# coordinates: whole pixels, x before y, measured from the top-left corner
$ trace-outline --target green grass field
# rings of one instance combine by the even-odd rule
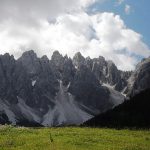
[[[18,127],[18,128],[10,126],[0,126],[0,150],[150,150],[150,131],[148,130],[117,130],[113,129],[95,128],[79,128],[74,127],[54,128],[28,128]]]

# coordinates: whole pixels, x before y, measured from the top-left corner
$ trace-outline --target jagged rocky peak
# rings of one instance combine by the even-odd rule
[[[56,50],[56,51],[53,52],[51,59],[51,61],[54,66],[58,67],[62,66],[62,65],[64,61],[64,57],[59,53],[60,52]]]
[[[139,62],[136,66],[136,71],[140,71],[142,69],[140,68],[147,67],[147,63],[148,65],[150,62],[150,57],[146,58],[144,58],[140,61],[142,62]]]
[[[67,60],[69,59],[67,54],[66,56],[65,54],[64,59]]]
[[[35,74],[41,70],[39,70],[40,68],[40,59],[38,58],[36,53],[32,50],[28,51],[27,51],[23,53],[21,57],[16,61],[20,63],[28,70],[28,73]]]
[[[41,59],[43,62],[48,63],[50,61],[46,55],[45,55],[41,57]]]
[[[115,64],[112,62],[114,61],[108,60],[107,63],[108,68],[108,72],[111,76],[111,74],[119,73],[117,68]]]
[[[93,61],[92,71],[95,72],[99,71],[98,72],[100,71],[102,74],[106,75],[106,71],[107,63],[104,57],[103,56],[99,56],[99,58],[94,58]]]
[[[1,78],[0,79],[3,80],[2,82],[4,83],[4,80],[1,76],[6,77],[4,76],[8,76],[10,81],[11,75],[10,73],[13,72],[14,69],[16,64],[16,60],[15,60],[13,55],[10,55],[7,53],[3,55],[0,55],[0,75]],[[5,79],[6,81],[6,78]]]
[[[91,61],[91,59],[89,56],[87,57],[86,58],[87,61]]]
[[[99,58],[98,58],[100,62],[106,62],[105,58],[103,56],[99,56]]]
[[[142,91],[143,90],[150,88],[150,57],[149,57],[144,59],[139,63],[138,63],[135,70],[132,74],[128,81],[128,86],[125,92],[128,94],[126,95],[133,96]]]
[[[27,66],[25,65],[33,64],[33,62],[37,61],[38,58],[36,53],[32,50],[31,50],[24,52],[20,58],[17,60],[20,62],[24,65]]]
[[[0,55],[0,57],[10,58],[14,58],[14,56],[9,54],[10,53],[5,53],[4,55]]]
[[[4,55],[0,55],[0,59],[6,62],[11,62],[9,61],[13,62],[12,61],[14,62],[15,60],[14,56],[9,54],[10,53],[5,53]]]
[[[57,51],[54,51],[52,55],[51,60],[60,59],[64,57],[58,52],[60,51],[55,50]]]
[[[69,65],[73,65],[72,60],[71,58],[66,55],[62,58],[64,58],[64,65]],[[65,67],[66,66],[64,66],[64,67]]]
[[[112,60],[108,60],[107,63],[109,67],[115,67],[116,69],[116,66],[113,62]]]
[[[108,60],[107,63],[108,68],[108,72],[111,73],[117,70],[118,70],[116,66],[113,62],[114,61]]]
[[[85,58],[86,66],[91,70],[92,70],[93,62],[93,61],[89,56]]]
[[[15,63],[15,61],[14,56],[9,54],[10,53],[5,53],[4,55],[0,55],[1,66],[5,69],[8,68],[12,67]]]
[[[73,60],[73,65],[74,63],[75,67],[79,67],[83,65],[84,65],[85,61],[85,59],[80,52],[78,52],[74,55]]]
[[[87,64],[92,63],[93,62],[91,58],[89,56],[85,58],[86,65]]]
[[[33,51],[35,50],[31,50],[24,52],[20,58],[23,59],[33,59],[33,60],[37,58],[37,54]]]
[[[74,67],[73,64],[72,59],[66,55],[64,57],[64,68],[73,67]]]

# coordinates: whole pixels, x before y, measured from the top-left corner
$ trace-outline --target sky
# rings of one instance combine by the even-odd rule
[[[150,1],[146,0],[70,0],[0,0],[0,54],[9,53],[14,55],[16,59],[21,56],[23,52],[31,49],[35,51],[39,57],[46,54],[50,59],[54,50],[60,50],[58,51],[64,55],[66,54],[72,58],[76,52],[80,51],[84,57],[90,56],[91,58],[103,56],[108,60],[112,60],[120,70],[133,70],[138,62],[143,58],[150,56],[150,15],[149,16]]]

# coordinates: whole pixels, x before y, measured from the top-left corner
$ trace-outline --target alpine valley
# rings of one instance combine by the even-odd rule
[[[150,58],[143,59],[137,66],[134,71],[124,71],[118,70],[115,64],[111,61],[107,61],[104,57],[100,56],[97,58],[91,59],[90,57],[84,58],[79,51],[72,59],[67,56],[63,56],[57,51],[54,52],[50,60],[45,56],[38,58],[35,52],[32,50],[24,52],[20,58],[16,59],[7,53],[3,55],[0,55],[0,124],[8,124],[28,126],[52,126],[75,125],[81,124],[92,118],[113,108],[144,90],[150,88]]]

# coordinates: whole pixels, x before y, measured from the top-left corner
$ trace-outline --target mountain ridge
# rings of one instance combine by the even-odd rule
[[[117,105],[122,103],[125,99],[124,94],[128,94],[128,80],[130,79],[132,72],[126,72],[118,70],[114,63],[110,61],[106,61],[104,57],[101,56],[97,58],[91,59],[90,57],[84,58],[79,51],[71,60],[67,55],[63,56],[57,51],[54,52],[50,60],[49,60],[47,56],[37,57],[36,53],[33,50],[23,53],[21,57],[16,60],[13,56],[8,54],[0,55],[0,102],[2,107],[0,107],[0,116],[1,122],[16,124],[24,124],[21,122],[29,122],[35,124],[47,126],[52,126],[76,124],[80,124],[89,119],[91,119],[86,116],[92,117],[91,118],[98,114],[106,111],[109,109],[111,109]],[[78,114],[78,119],[75,121],[71,119],[71,115],[78,112],[82,112]],[[62,101],[60,97],[65,100]],[[58,110],[61,109],[62,111]]]

